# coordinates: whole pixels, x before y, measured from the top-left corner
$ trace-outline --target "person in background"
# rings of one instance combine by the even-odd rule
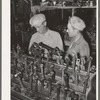
[[[65,59],[68,55],[79,54],[80,58],[88,58],[90,55],[90,49],[88,44],[84,38],[83,39],[82,32],[86,26],[83,20],[76,16],[71,16],[73,17],[69,18],[68,22],[67,29],[68,34],[71,39],[71,41],[70,46],[68,42],[69,47],[67,51],[66,50],[66,54]],[[65,45],[67,45],[66,43]]]
[[[47,23],[46,18],[44,14],[40,13],[41,14],[37,14],[32,17],[31,18],[29,22],[31,26],[31,27],[35,27],[37,31],[36,33],[32,35],[31,40],[30,38],[29,48],[30,50],[30,48],[34,42],[38,43],[42,42],[47,45],[53,48],[57,47],[61,50],[63,51],[64,50],[63,47],[63,43],[61,37],[59,33],[49,29],[47,26]]]

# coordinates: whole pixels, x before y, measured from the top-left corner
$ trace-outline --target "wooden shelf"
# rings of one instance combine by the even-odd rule
[[[74,14],[74,10],[77,9],[96,9],[96,6],[81,6],[83,7],[75,6],[39,6],[35,5],[37,6],[33,6],[32,5],[31,10],[34,14],[37,10],[39,12],[48,10],[61,9],[62,11],[62,20],[63,18],[63,10],[66,9],[71,9],[72,11],[72,17]]]
[[[46,10],[61,9],[71,9],[84,8],[91,8],[96,9],[96,6],[81,6],[83,7],[75,6],[33,6],[30,8],[35,9],[33,8],[38,9],[41,11]]]
[[[66,9],[79,8],[96,8],[96,6],[81,6],[83,7],[75,6],[40,6],[41,9],[41,7],[48,8],[55,8],[62,9]]]

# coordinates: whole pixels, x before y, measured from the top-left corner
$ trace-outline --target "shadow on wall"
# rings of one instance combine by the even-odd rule
[[[66,25],[69,17],[70,15],[71,17],[71,11],[67,10],[63,10],[63,11],[60,9],[56,9],[54,10],[53,10],[44,11],[40,12],[46,15],[47,23],[48,27],[52,29],[53,29],[59,25],[64,24],[66,23]],[[62,16],[62,14],[63,14],[63,15]]]

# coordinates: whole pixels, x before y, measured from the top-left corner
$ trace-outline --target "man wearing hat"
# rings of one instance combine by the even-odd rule
[[[83,57],[88,58],[90,55],[90,51],[88,43],[86,42],[81,33],[86,26],[85,25],[84,21],[78,17],[77,16],[73,16],[69,19],[67,27],[68,29],[67,30],[68,34],[71,39],[71,43],[69,47],[67,53],[66,51],[66,55],[71,54],[71,55],[75,54],[79,54],[81,58]]]
[[[49,29],[47,26],[46,18],[44,14],[37,14],[35,15],[31,18],[29,22],[31,26],[31,27],[35,27],[37,31],[36,33],[32,35],[31,40],[30,38],[29,48],[30,50],[30,48],[34,42],[38,43],[42,42],[47,45],[53,48],[57,47],[61,50],[63,51],[63,43],[59,33]]]

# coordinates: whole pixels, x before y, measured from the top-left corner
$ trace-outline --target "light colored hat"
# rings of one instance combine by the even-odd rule
[[[46,18],[44,14],[37,14],[35,15],[31,18],[29,22],[31,26],[31,27],[36,26],[38,26],[42,24],[42,22],[46,20]]]
[[[69,21],[70,21],[71,25],[75,28],[81,31],[86,27],[86,26],[83,20],[76,16],[72,16]]]

